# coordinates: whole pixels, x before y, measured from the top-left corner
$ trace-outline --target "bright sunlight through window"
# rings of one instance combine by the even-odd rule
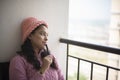
[[[78,40],[81,41],[90,42],[99,44],[103,43],[101,44],[107,44],[108,40],[109,31],[108,27],[109,29],[110,19],[110,2],[112,1],[108,0],[70,0],[69,3],[69,32],[68,30],[69,34],[69,38],[72,39]]]

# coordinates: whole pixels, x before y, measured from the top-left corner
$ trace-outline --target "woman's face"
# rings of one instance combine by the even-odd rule
[[[48,38],[48,29],[44,26],[40,26],[34,33],[29,36],[29,38],[31,41],[33,48],[44,49],[45,46],[47,42]]]

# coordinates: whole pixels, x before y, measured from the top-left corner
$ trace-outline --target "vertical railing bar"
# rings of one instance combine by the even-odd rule
[[[78,58],[78,65],[77,76],[77,80],[79,80],[79,70],[80,60]]]
[[[106,80],[108,80],[109,68],[107,66],[106,76]]]
[[[93,63],[91,63],[91,69],[90,80],[94,79],[93,78]]]
[[[67,44],[67,49],[66,62],[66,80],[68,80],[68,60],[69,48],[69,44]]]

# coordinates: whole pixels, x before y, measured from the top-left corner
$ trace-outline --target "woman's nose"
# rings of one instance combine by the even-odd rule
[[[46,35],[44,39],[45,39],[46,42],[48,39],[48,37]]]

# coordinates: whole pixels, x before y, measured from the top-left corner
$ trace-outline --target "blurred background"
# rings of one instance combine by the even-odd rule
[[[67,50],[66,44],[61,44],[59,41],[60,38],[64,38],[72,40],[95,44],[100,45],[108,46],[118,48],[120,47],[120,0],[0,0],[0,63],[2,63],[10,61],[12,57],[16,54],[16,51],[20,50],[21,42],[21,27],[20,25],[23,19],[31,16],[36,17],[41,20],[43,20],[47,22],[49,26],[48,31],[49,31],[48,44],[51,51],[55,56],[58,60],[58,62],[63,73],[66,78],[66,48]],[[69,54],[73,56],[75,56],[79,58],[82,58],[93,61],[103,64],[107,64],[114,67],[120,68],[120,56],[100,51],[88,49],[81,47],[70,45],[69,50]],[[69,57],[68,66],[68,80],[77,80],[77,65],[78,63],[76,59],[72,58]],[[81,60],[80,71],[80,80],[89,80],[90,76],[90,68],[90,64],[86,62],[82,61]],[[93,76],[93,80],[105,80],[105,75],[104,71],[106,71],[105,67],[101,67],[96,65],[94,67]],[[120,80],[120,71],[118,71],[110,70],[111,73],[109,75],[109,80]]]

